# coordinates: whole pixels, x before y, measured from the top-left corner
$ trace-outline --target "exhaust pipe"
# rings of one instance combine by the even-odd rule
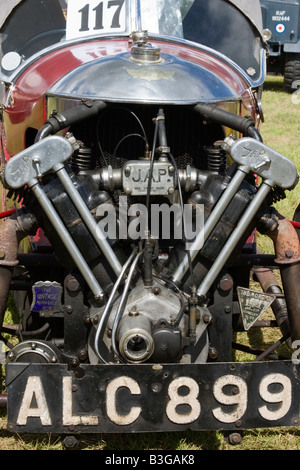
[[[1,266],[0,264],[0,328],[1,330],[3,324],[9,293],[11,280],[12,276],[13,268],[8,266]]]
[[[300,338],[300,275],[300,245],[298,236],[294,227],[289,221],[281,216],[278,216],[278,226],[276,230],[266,233],[272,240],[274,244],[275,254],[276,258],[275,261],[279,266],[283,288],[285,295],[286,302],[290,327],[291,337],[292,341],[299,340]]]
[[[291,348],[291,343],[290,332],[290,328],[286,303],[285,297],[284,299],[283,295],[282,290],[274,274],[272,269],[267,267],[253,267],[252,269],[253,275],[259,283],[264,293],[279,295],[279,297],[274,300],[271,305],[271,308],[276,319],[278,325],[284,337],[289,337],[286,341],[289,348]],[[280,297],[282,294],[282,298]]]
[[[20,243],[26,236],[35,234],[38,227],[37,221],[33,214],[22,207],[8,218],[3,220],[0,226],[0,327],[2,327],[7,303],[14,266],[18,265],[18,248]]]

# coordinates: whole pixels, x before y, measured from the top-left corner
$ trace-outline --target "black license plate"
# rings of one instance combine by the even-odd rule
[[[188,429],[197,430],[231,430],[278,426],[296,426],[299,421],[299,366],[289,361],[255,363],[224,363],[189,365],[184,364],[158,365],[84,365],[74,373],[61,364],[32,364],[8,363],[6,375],[8,396],[8,429],[14,432],[97,433],[101,432],[109,433],[179,431]]]

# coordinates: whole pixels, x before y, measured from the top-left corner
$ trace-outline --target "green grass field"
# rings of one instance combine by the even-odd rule
[[[275,76],[268,76],[264,89],[262,100],[265,120],[261,127],[261,131],[265,144],[270,146],[291,159],[295,163],[300,174],[300,99],[287,94],[282,91],[282,78]],[[295,209],[299,202],[300,198],[300,185],[298,184],[294,191],[287,193],[286,199],[277,204],[276,208],[287,217],[292,217]],[[299,103],[294,105],[293,100]]]
[[[83,436],[78,448],[82,450],[180,450],[188,451],[203,450],[300,450],[300,428],[270,428],[245,431],[242,443],[238,446],[233,447],[227,444],[221,432],[197,432],[146,434],[128,435],[124,434],[112,435]],[[261,132],[266,144],[289,157],[294,161],[300,171],[300,104],[292,103],[292,97],[282,91],[282,78],[270,76],[267,80],[263,95],[263,105],[265,120],[261,127]],[[64,450],[60,436],[54,435],[11,435],[6,429],[6,411],[2,408],[0,423],[0,450]],[[280,212],[288,218],[292,218],[294,211],[300,200],[300,184],[294,191],[287,194],[287,198],[276,205]],[[272,250],[272,244],[263,237],[259,237],[259,244],[265,250]],[[263,338],[267,344],[269,338]]]

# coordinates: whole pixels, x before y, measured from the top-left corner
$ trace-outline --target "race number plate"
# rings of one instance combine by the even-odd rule
[[[66,39],[74,39],[86,36],[94,36],[117,33],[123,33],[127,31],[128,13],[126,10],[128,4],[128,0],[68,0],[66,35]]]
[[[68,371],[66,365],[50,364],[31,364],[11,363],[7,365],[8,410],[8,430],[15,432],[95,433],[104,432],[108,433],[177,431],[186,429],[201,430],[232,430],[258,427],[289,426],[297,425],[299,421],[299,366],[289,361],[246,363],[227,363],[192,365],[83,365],[79,374]]]

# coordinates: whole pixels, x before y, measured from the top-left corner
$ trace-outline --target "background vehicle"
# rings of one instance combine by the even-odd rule
[[[295,165],[286,157],[265,145],[258,130],[262,114],[258,95],[266,74],[266,45],[263,40],[260,3],[240,0],[181,0],[175,1],[79,0],[59,1],[28,0],[7,2],[1,30],[1,145],[3,222],[0,231],[1,320],[2,324],[9,292],[13,292],[20,315],[19,325],[3,325],[2,331],[17,332],[20,341],[7,352],[6,376],[9,430],[16,432],[88,433],[220,429],[233,433],[246,428],[294,425],[299,416],[298,367],[290,358],[273,360],[274,345],[250,363],[233,361],[233,351],[244,347],[233,342],[236,331],[262,327],[259,318],[271,304],[276,323],[288,345],[300,339],[299,284],[300,241],[292,224],[272,206],[299,182]],[[273,239],[275,255],[257,253],[255,234],[257,230]],[[249,288],[252,275],[261,282],[260,291]],[[283,288],[275,278],[271,269],[280,270]]]
[[[279,73],[284,75],[284,87],[287,92],[294,92],[300,85],[300,2],[297,0],[261,0],[262,13],[263,19],[263,25],[269,49],[268,66],[268,70],[272,73]]]

